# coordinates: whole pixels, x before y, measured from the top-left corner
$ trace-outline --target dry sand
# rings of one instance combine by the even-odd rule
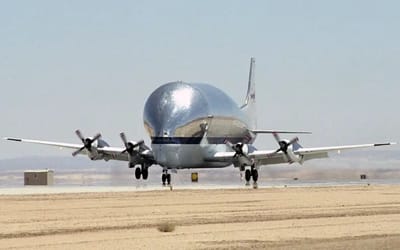
[[[326,248],[335,249],[400,249],[400,186],[350,186],[346,187],[271,188],[258,189],[192,190],[92,193],[24,195],[0,195],[0,249],[6,249],[179,249],[294,249]],[[159,232],[157,226],[166,222],[176,225],[174,232]]]

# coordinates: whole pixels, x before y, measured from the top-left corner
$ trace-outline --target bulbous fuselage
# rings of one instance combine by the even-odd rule
[[[246,143],[251,143],[255,137],[248,128],[247,117],[232,99],[216,87],[206,84],[191,84],[183,82],[170,82],[159,87],[149,96],[145,104],[143,117],[144,121],[144,125],[152,140],[152,147],[155,158],[159,164],[169,168],[208,167],[212,167],[213,163],[203,161],[208,155],[211,154],[218,148],[220,151],[222,146],[226,150],[225,140],[229,140],[233,143],[241,142]]]

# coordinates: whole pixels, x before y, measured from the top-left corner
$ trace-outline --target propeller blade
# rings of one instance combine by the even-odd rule
[[[126,148],[128,142],[126,136],[124,132],[122,132],[121,131],[120,136]]]
[[[279,152],[283,150],[280,148],[276,150],[273,154],[279,153]]]
[[[85,139],[80,130],[79,129],[75,131],[76,134],[83,143]]]
[[[93,142],[101,138],[101,134],[99,133],[97,133],[91,140],[91,142]]]
[[[275,139],[278,143],[278,145],[281,140],[277,132],[276,134],[274,131],[273,135]]]
[[[224,143],[230,147],[234,150],[235,150],[234,144],[232,144],[229,140],[225,139]]]
[[[77,150],[73,152],[72,151],[72,156],[74,156],[74,157],[78,154],[83,150],[86,148],[84,146],[82,147]]]
[[[120,135],[120,137],[124,144],[125,148],[121,153],[122,154],[126,152],[128,152],[128,142],[126,136],[124,132],[121,132]],[[129,155],[131,154],[129,153],[128,153]]]
[[[144,140],[141,140],[139,141],[134,144],[133,143],[133,148],[134,148],[144,143]]]

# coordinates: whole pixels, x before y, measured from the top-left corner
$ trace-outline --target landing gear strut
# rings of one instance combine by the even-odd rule
[[[164,169],[162,174],[162,178],[161,176],[163,186],[167,185],[165,184],[170,185],[171,183],[171,174],[169,174],[167,169]]]

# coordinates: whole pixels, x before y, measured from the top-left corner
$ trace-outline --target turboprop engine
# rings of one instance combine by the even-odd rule
[[[98,153],[98,148],[109,146],[104,140],[100,139],[101,138],[101,134],[99,133],[92,137],[84,137],[80,131],[81,130],[76,130],[75,132],[83,144],[82,147],[72,153],[73,157],[85,150],[88,156],[91,160],[99,160],[104,159],[103,155]]]
[[[295,150],[302,147],[297,143],[299,139],[296,137],[290,140],[281,140],[278,134],[277,133],[273,133],[274,138],[275,138],[279,145],[279,148],[274,152],[277,153],[281,151],[283,154],[283,156],[287,162],[291,164],[292,163],[297,162],[301,164],[303,163],[303,156],[295,154],[294,151]]]

